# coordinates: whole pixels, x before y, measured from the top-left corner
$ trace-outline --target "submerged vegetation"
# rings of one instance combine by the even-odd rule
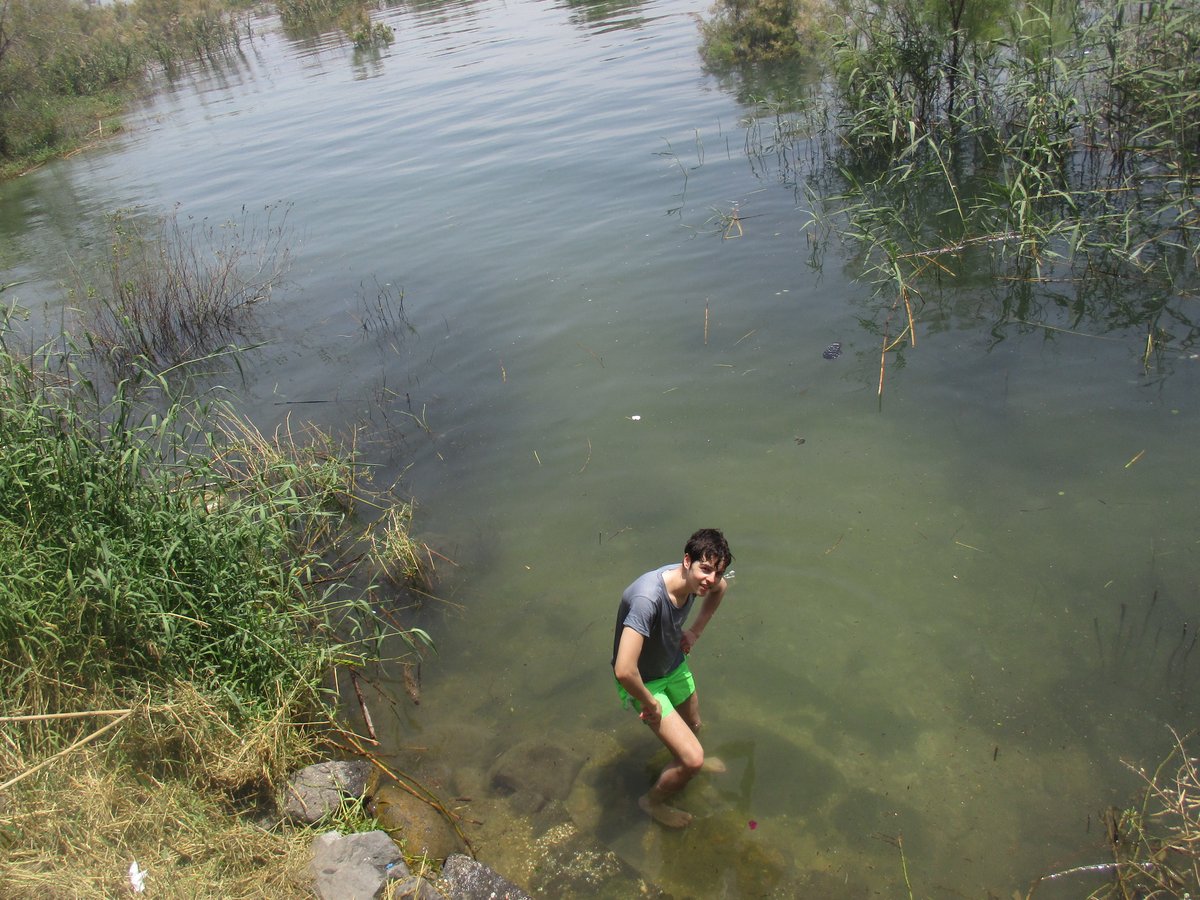
[[[1187,351],[1200,335],[1189,301],[1200,286],[1200,206],[1200,6],[1179,0],[1141,5],[1107,0],[1078,4],[1008,0],[903,0],[897,3],[840,0],[827,6],[820,36],[827,42],[826,79],[762,101],[749,131],[748,150],[761,163],[777,160],[781,179],[793,185],[814,213],[809,232],[816,262],[827,237],[849,241],[882,302],[864,324],[880,338],[880,392],[888,360],[916,342],[922,306],[983,262],[994,277],[975,293],[998,338],[1006,327],[1074,329],[1094,322],[1107,329],[1139,329],[1144,337],[1138,354],[1147,370],[1168,350]],[[704,31],[709,60],[724,57],[713,31],[725,21],[749,21],[754,5],[721,0]]]
[[[264,223],[245,213],[239,222],[180,221],[178,212],[146,222],[121,212],[110,217],[106,259],[95,282],[88,280],[88,272],[77,271],[74,292],[84,330],[104,367],[120,379],[139,367],[161,370],[206,356],[245,325],[252,307],[269,296],[285,275],[289,256],[286,226],[287,210],[267,209]]]
[[[1194,734],[1184,738],[1175,733],[1175,747],[1153,772],[1130,766],[1145,785],[1139,800],[1124,809],[1109,807],[1103,813],[1104,839],[1112,861],[1087,864],[1039,878],[1030,888],[1024,900],[1034,900],[1043,884],[1105,876],[1106,883],[1087,894],[1087,900],[1133,900],[1137,898],[1192,898],[1200,888],[1200,761],[1193,754]]]

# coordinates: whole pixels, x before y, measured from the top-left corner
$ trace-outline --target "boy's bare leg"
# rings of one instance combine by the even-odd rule
[[[698,697],[698,692],[694,691],[677,709],[697,739],[702,726],[699,712]],[[717,774],[724,773],[727,769],[726,764],[718,757],[705,755],[701,770],[707,773]]]
[[[683,789],[704,764],[704,754],[698,739],[680,714],[672,713],[651,728],[672,754],[673,760],[663,769],[652,789],[639,799],[639,806],[657,821],[669,827],[682,828],[689,824],[692,818],[691,814],[670,805],[667,801]]]

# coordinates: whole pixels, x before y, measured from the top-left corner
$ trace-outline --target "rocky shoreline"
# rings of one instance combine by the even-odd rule
[[[281,806],[284,817],[294,823],[317,827],[348,801],[358,801],[380,823],[380,830],[350,834],[327,831],[314,837],[310,874],[313,893],[324,900],[374,900],[383,896],[421,900],[526,900],[531,894],[473,857],[448,818],[407,787],[380,775],[367,759],[319,763],[294,773]],[[510,748],[497,759],[488,776],[492,792],[509,800],[516,814],[533,814],[538,825],[537,884],[527,887],[548,896],[621,896],[635,883],[640,897],[661,897],[662,892],[645,883],[626,863],[577,828],[562,803],[583,763],[563,749],[545,741],[528,741]],[[411,871],[406,860],[427,860],[434,871]]]
[[[380,783],[372,765],[363,759],[314,764],[292,775],[282,809],[287,820],[304,825],[319,825],[348,800],[360,801],[388,829],[342,835],[332,830],[315,836],[310,871],[314,894],[324,900],[374,900],[383,896],[416,900],[528,900],[529,894],[463,852],[457,835],[444,818],[426,802],[392,784]],[[413,873],[405,862],[401,842],[414,855],[440,863],[440,870],[434,877]]]

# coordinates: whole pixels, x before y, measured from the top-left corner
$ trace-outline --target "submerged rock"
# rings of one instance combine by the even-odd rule
[[[368,813],[378,820],[381,827],[401,846],[409,857],[422,856],[440,862],[464,848],[460,838],[443,814],[429,804],[393,782],[374,783],[369,789],[366,806]]]
[[[518,811],[528,814],[539,812],[549,801],[565,801],[583,764],[583,759],[558,745],[535,739],[516,744],[504,752],[492,767],[488,777],[491,788],[499,795],[511,797],[510,801]]]
[[[545,809],[540,819],[549,826],[534,839],[530,854],[533,874],[530,879],[530,886],[539,895],[553,897],[587,897],[596,900],[626,900],[630,895],[631,885],[637,885],[636,896],[643,898],[665,898],[661,890],[645,881],[634,869],[614,852],[580,829],[560,804],[554,803]]]

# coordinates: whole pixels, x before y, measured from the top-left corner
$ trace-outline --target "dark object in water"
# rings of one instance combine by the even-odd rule
[[[839,341],[831,344],[823,351],[822,356],[825,359],[830,360],[838,358],[842,352],[842,346]]]

